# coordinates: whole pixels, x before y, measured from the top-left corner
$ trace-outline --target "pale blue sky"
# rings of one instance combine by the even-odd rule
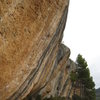
[[[100,55],[100,0],[70,0],[69,10],[67,22],[64,34],[64,40],[63,38],[64,44],[66,44],[71,50],[71,54],[70,58],[74,60],[74,62],[76,58],[79,53],[83,55],[83,56],[86,60],[87,61],[92,75],[96,84],[96,88],[100,87]]]

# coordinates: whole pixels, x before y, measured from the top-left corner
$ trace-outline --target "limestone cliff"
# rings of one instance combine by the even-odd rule
[[[71,89],[70,72],[75,69],[75,67],[74,63],[70,60],[69,61],[70,50],[62,44],[61,43],[63,35],[63,31],[65,27],[68,9],[68,0],[0,0],[0,100],[20,100],[26,98],[28,94],[29,95],[35,97],[36,94],[40,94],[44,97],[48,97],[52,95],[54,96],[57,95],[66,96],[66,98],[69,94]]]

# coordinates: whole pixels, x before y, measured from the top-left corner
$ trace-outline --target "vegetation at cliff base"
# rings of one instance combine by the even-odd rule
[[[59,96],[53,97],[51,96],[50,98],[46,98],[42,99],[41,95],[38,95],[36,98],[36,100],[66,100],[66,98],[65,97],[61,97]]]
[[[77,66],[78,66],[76,70],[77,71],[73,73],[73,71],[70,76],[71,76],[71,80],[73,84],[74,82],[74,88],[78,82],[79,85],[80,87],[80,98],[78,95],[74,94],[73,95],[73,100],[96,100],[95,88],[95,84],[92,77],[91,78],[90,73],[87,62],[86,61],[82,56],[82,55],[79,54],[77,57],[76,62]]]
[[[57,96],[59,97],[54,97],[46,98],[43,100],[67,100],[65,99],[67,98],[63,97]]]

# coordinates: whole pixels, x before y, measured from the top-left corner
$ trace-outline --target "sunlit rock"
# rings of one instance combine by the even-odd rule
[[[36,94],[40,94],[44,97],[48,97],[52,95],[54,96],[56,95],[67,96],[69,90],[68,90],[71,86],[71,82],[69,77],[71,68],[68,65],[69,60],[70,50],[62,44],[61,43],[66,22],[67,15],[68,9],[68,0],[0,0],[0,100],[6,100],[4,99],[13,100],[19,100],[23,99],[27,97],[27,95],[34,96],[34,98]],[[65,92],[64,88],[65,90],[66,88],[66,94]],[[66,82],[68,81],[69,83]]]

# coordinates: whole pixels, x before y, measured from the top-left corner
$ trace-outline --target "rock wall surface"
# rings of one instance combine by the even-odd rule
[[[48,97],[52,95],[55,96],[55,95],[68,96],[71,88],[70,73],[71,70],[74,70],[75,67],[73,61],[69,60],[70,50],[62,44],[61,43],[66,22],[69,1],[67,0],[0,0],[0,100],[19,100],[27,98],[27,94],[33,97],[35,97],[36,94],[40,94],[44,97]]]

